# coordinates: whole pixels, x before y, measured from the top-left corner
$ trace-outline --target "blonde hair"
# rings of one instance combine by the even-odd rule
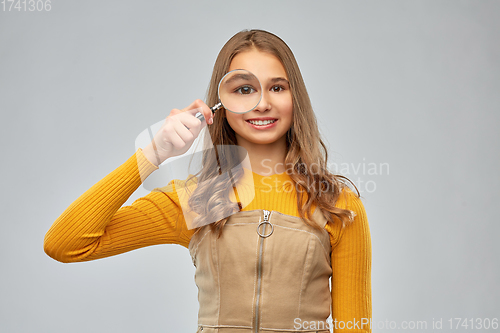
[[[218,83],[228,71],[232,60],[237,54],[254,49],[274,55],[281,61],[287,74],[293,101],[293,113],[292,124],[286,135],[286,150],[285,165],[293,167],[287,169],[297,191],[307,194],[305,200],[302,195],[297,195],[297,205],[300,217],[308,224],[316,228],[321,228],[311,219],[313,202],[329,222],[340,223],[344,226],[352,222],[354,215],[352,211],[334,207],[348,181],[355,187],[346,177],[332,174],[327,168],[328,153],[325,145],[320,136],[316,118],[298,65],[292,52],[285,42],[274,34],[261,30],[244,30],[233,36],[222,48],[216,60],[208,90],[206,101],[208,105],[215,105],[218,101]],[[203,159],[203,168],[198,176],[204,182],[194,192],[189,203],[192,210],[200,214],[197,224],[204,225],[202,220],[217,221],[210,226],[220,235],[229,215],[242,208],[228,199],[232,186],[243,174],[242,168],[238,166],[241,161],[235,152],[219,147],[217,154],[206,154]],[[207,142],[213,142],[214,147],[225,145],[237,145],[235,133],[225,118],[225,109],[215,113],[213,124],[209,126],[205,136]],[[234,171],[221,178],[213,177],[218,174],[223,175],[230,169]]]

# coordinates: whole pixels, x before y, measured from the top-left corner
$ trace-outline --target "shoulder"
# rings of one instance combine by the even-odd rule
[[[346,209],[354,212],[356,216],[366,216],[365,209],[360,197],[349,188],[350,187],[345,186],[341,192],[337,201],[335,205],[337,208]]]
[[[342,227],[340,223],[336,223],[328,222],[325,228],[329,233],[332,247],[334,247],[343,239],[352,238],[360,240],[363,239],[369,239],[369,229],[367,217],[365,209],[360,197],[349,188],[346,185],[343,189],[335,205],[337,208],[349,210],[354,213],[354,218],[349,224],[344,227]]]

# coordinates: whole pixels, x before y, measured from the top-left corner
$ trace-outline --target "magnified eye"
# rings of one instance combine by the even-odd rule
[[[238,88],[234,91],[236,92],[243,95],[247,95],[255,92],[255,89],[253,87],[249,86],[242,86]]]
[[[235,69],[225,74],[219,83],[218,90],[219,99],[225,109],[231,112],[240,114],[248,112],[254,109],[259,103],[262,96],[262,88],[257,77],[247,70],[239,69]]]

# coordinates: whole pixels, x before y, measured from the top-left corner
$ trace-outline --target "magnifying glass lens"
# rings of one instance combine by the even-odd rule
[[[259,104],[262,95],[262,91],[260,83],[256,76],[250,72],[242,69],[237,69],[226,74],[221,81],[219,85],[219,97],[222,104],[226,110],[236,113],[245,113],[251,111]]]

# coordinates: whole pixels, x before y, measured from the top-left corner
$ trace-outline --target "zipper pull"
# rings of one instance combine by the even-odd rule
[[[267,210],[263,210],[264,214],[264,218],[262,222],[260,222],[257,228],[257,232],[260,237],[265,238],[269,237],[273,232],[274,231],[274,227],[269,221],[269,217],[271,213],[271,212]],[[268,233],[262,234],[260,231],[262,225],[263,232],[266,232],[266,225],[269,224],[271,228],[270,232]]]

